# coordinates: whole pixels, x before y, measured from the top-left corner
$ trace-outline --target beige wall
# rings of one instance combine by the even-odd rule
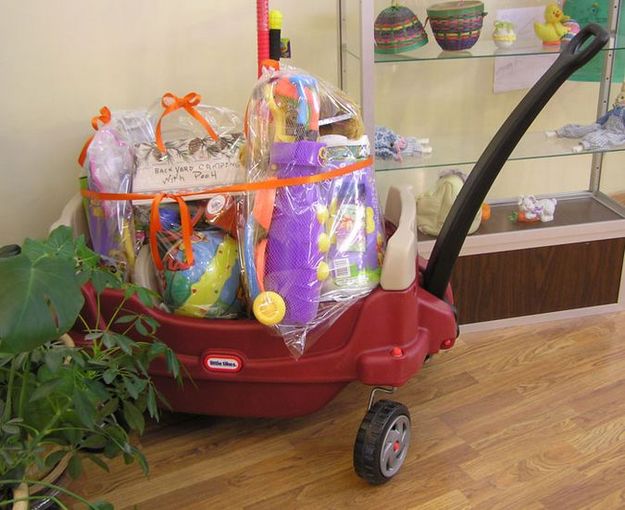
[[[251,0],[109,0],[105,1],[65,0],[54,2],[39,0],[3,1],[0,19],[0,173],[0,244],[20,241],[26,236],[44,236],[48,226],[58,215],[64,203],[75,191],[79,167],[75,161],[84,141],[91,131],[90,120],[103,104],[118,109],[150,104],[168,89],[181,95],[193,89],[202,94],[206,102],[230,107],[241,112],[256,78],[255,2]],[[304,3],[285,0],[272,0],[271,6],[284,12],[284,32],[292,38],[294,62],[332,81],[336,81],[336,32],[334,0],[317,0]]]
[[[77,155],[90,130],[90,119],[104,103],[114,109],[147,105],[168,90],[181,94],[194,89],[208,102],[242,111],[255,79],[255,2],[251,0],[187,0],[176,2],[164,0],[108,0],[104,2],[69,0],[53,3],[42,0],[4,1],[0,23],[0,113],[0,153],[2,157],[0,195],[0,244],[20,241],[26,236],[42,236],[76,188]],[[473,59],[460,62],[418,63],[376,66],[378,120],[403,134],[425,136],[449,132],[461,133],[477,129],[492,134],[520,99],[524,92],[492,95],[493,59]],[[287,35],[292,38],[295,64],[332,81],[336,81],[336,37],[335,0],[296,1],[272,0],[272,7],[283,10]],[[490,197],[511,197],[523,193],[546,193],[584,188],[588,181],[589,156],[509,163]],[[568,121],[591,122],[596,108],[596,85],[568,82],[532,127],[536,130],[558,127]],[[404,181],[424,185],[436,178],[438,169],[387,174],[379,178],[381,192],[392,182]],[[613,189],[625,189],[621,172],[623,158],[611,157],[613,169],[604,181]],[[406,0],[424,21],[426,1]],[[483,37],[489,37],[493,17],[489,17]],[[486,1],[487,10],[494,14],[495,1]],[[525,5],[540,5],[544,1],[528,0]],[[388,2],[378,0],[375,12]]]

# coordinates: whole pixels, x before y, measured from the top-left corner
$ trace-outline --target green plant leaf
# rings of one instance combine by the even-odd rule
[[[90,503],[90,504],[93,510],[114,510],[114,509],[113,505],[107,502],[103,501],[98,501]]]
[[[86,362],[83,354],[84,353],[77,349],[73,349],[69,352],[73,362],[77,364],[80,368],[84,368],[86,364]]]
[[[148,331],[139,318],[135,323],[135,327],[138,333],[143,336],[148,336]]]
[[[92,275],[92,270],[90,269],[81,269],[77,274],[77,280],[80,286],[82,286],[86,284],[91,279]]]
[[[71,458],[68,465],[68,471],[72,479],[76,479],[82,474],[83,468],[81,459],[78,453],[74,453]]]
[[[132,353],[132,348],[131,346],[134,342],[129,338],[123,335],[117,334],[115,334],[115,340],[117,344],[122,350],[125,354],[131,355]]]
[[[52,468],[57,465],[60,461],[66,454],[67,452],[64,450],[58,450],[51,453],[46,457],[45,462],[45,466],[48,468]]]
[[[7,422],[7,423],[3,424],[0,428],[3,431],[7,434],[11,435],[15,435],[19,434],[20,430],[18,426]]]
[[[88,436],[83,440],[81,444],[81,448],[104,448],[107,442],[107,438],[101,434],[95,433],[97,434],[92,434]]]
[[[129,323],[135,320],[136,320],[137,316],[135,315],[125,315],[118,317],[115,321],[116,324],[124,324]]]
[[[168,349],[168,346],[162,342],[158,341],[153,341],[155,342],[151,343],[149,352],[152,357],[155,357],[165,353]]]
[[[107,270],[98,268],[98,269],[93,270],[91,280],[95,290],[99,295],[106,288],[117,288],[120,286],[121,282],[119,278]]]
[[[147,476],[149,473],[149,466],[146,458],[144,454],[139,450],[135,448],[133,448],[133,452],[135,455],[135,457],[141,468],[143,472],[143,474]]]
[[[93,269],[97,267],[100,259],[99,255],[89,248],[87,247],[84,235],[81,235],[74,240],[75,252],[80,261],[83,270],[89,269]]]
[[[44,355],[44,361],[49,369],[51,373],[57,373],[61,366],[63,362],[63,354],[60,349],[55,349],[53,348],[46,351]]]
[[[130,284],[125,287],[124,292],[124,298],[127,299],[131,298],[136,292],[138,287],[134,285]]]
[[[113,382],[113,381],[116,377],[118,373],[119,372],[115,369],[113,368],[109,368],[104,371],[103,376],[103,381],[107,384],[109,384]]]
[[[109,331],[105,331],[102,336],[102,341],[105,346],[110,349],[111,348],[115,347],[117,343],[116,341],[115,334]]]
[[[110,472],[110,470],[107,464],[101,459],[96,455],[92,454],[87,454],[86,457],[87,458],[98,466],[102,469],[108,472]]]
[[[87,379],[84,382],[85,385],[96,400],[100,402],[107,400],[109,398],[109,394],[106,388],[100,381]]]
[[[123,377],[123,379],[124,385],[129,394],[133,399],[137,399],[139,395],[139,390],[135,382],[128,377]]]
[[[6,352],[23,352],[31,350],[48,341],[54,340],[69,330],[74,323],[83,304],[83,297],[75,275],[73,263],[67,260],[46,256],[32,262],[25,254],[0,259],[0,350]]]
[[[144,430],[145,422],[143,415],[135,405],[128,401],[123,403],[123,412],[124,418],[128,424],[131,429],[139,432],[139,434],[143,434]]]
[[[119,400],[116,398],[114,398],[105,403],[98,411],[100,417],[104,418],[113,415],[119,407]]]
[[[146,306],[149,307],[153,306],[154,302],[154,299],[156,295],[155,293],[147,289],[142,287],[137,287],[137,295],[142,303]]]
[[[153,419],[158,419],[158,409],[156,395],[153,386],[148,384],[147,401],[147,407],[150,417],[155,418]]]
[[[40,384],[31,395],[30,402],[34,402],[42,398],[47,397],[64,384],[65,380],[59,377],[54,379],[48,380]]]
[[[168,369],[174,378],[178,378],[180,374],[180,367],[179,362],[175,354],[171,349],[167,348],[166,352],[166,356],[167,364]]]
[[[73,403],[77,414],[82,423],[89,428],[93,427],[95,423],[96,408],[83,391],[75,390],[73,393]]]
[[[149,325],[151,329],[153,334],[155,333],[159,326],[159,324],[153,317],[149,316],[142,316],[143,321]]]
[[[68,226],[59,226],[49,234],[46,244],[49,250],[50,250],[57,255],[67,259],[73,259],[74,253],[74,242],[72,229]]]

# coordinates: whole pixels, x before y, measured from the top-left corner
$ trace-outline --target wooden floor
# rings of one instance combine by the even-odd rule
[[[152,469],[149,477],[144,479],[138,467],[113,463],[109,475],[94,467],[71,487],[88,498],[106,498],[119,509],[136,507],[142,510],[245,508],[262,509],[414,508],[428,510],[483,509],[625,509],[625,313],[558,322],[463,335],[453,350],[435,357],[394,398],[406,404],[412,413],[413,439],[405,466],[390,484],[370,488],[352,472],[352,444],[368,399],[368,388],[354,383],[317,415],[285,421],[171,416],[141,439]]]

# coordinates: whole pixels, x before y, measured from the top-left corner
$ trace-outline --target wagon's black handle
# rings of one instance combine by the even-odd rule
[[[527,129],[552,96],[570,75],[589,61],[609,41],[609,34],[598,24],[588,24],[567,45],[553,64],[530,90],[509,116],[489,144],[479,159],[454,203],[437,239],[424,274],[424,288],[434,295],[442,299],[445,293],[454,266],[471,224],[493,183],[511,153]]]

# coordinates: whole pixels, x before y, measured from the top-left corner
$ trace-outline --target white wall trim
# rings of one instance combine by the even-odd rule
[[[538,323],[570,319],[595,315],[620,312],[625,310],[625,305],[621,302],[612,304],[566,310],[541,314],[523,316],[497,320],[461,325],[460,328],[460,334],[484,331],[508,327],[528,325],[531,322]]]
[[[484,253],[492,253],[567,244],[625,237],[625,219],[600,222],[528,230],[470,236],[467,237],[461,251],[460,256],[474,255]],[[434,244],[433,240],[419,242],[418,246],[419,254],[426,259],[430,256]]]

